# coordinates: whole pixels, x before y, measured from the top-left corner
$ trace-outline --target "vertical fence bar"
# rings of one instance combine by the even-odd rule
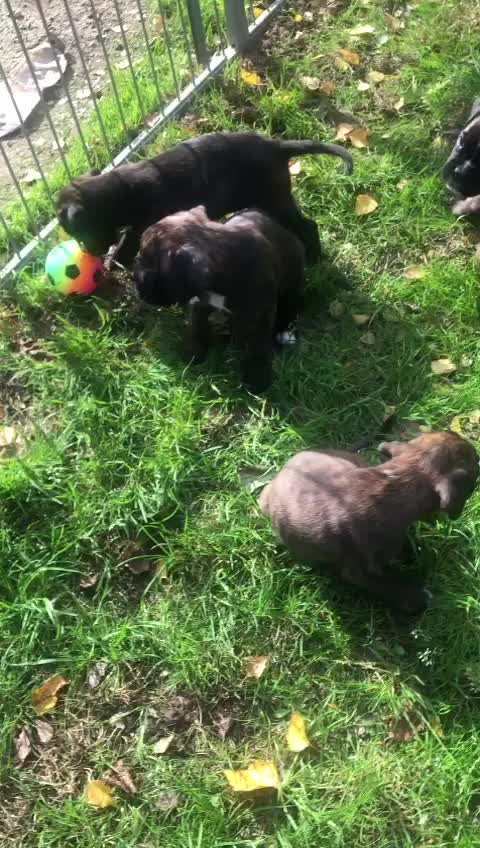
[[[160,14],[161,23],[163,31],[169,59],[175,89],[176,97],[180,98],[180,88],[174,62],[172,50],[172,46],[169,32],[167,27],[165,11],[162,0],[158,0],[158,6]]]
[[[213,0],[213,6],[215,19],[219,37],[221,50],[224,51],[227,44],[224,35],[224,28],[221,19],[217,0]]]
[[[188,62],[190,69],[191,80],[193,80],[195,76],[195,70],[190,46],[190,42],[186,25],[182,8],[182,4],[181,0],[177,0],[177,6],[179,13],[179,17],[181,25],[184,45],[186,49]]]
[[[38,232],[36,223],[33,217],[29,206],[26,200],[24,193],[9,159],[2,142],[0,142],[0,151],[8,171],[22,203],[31,228],[34,234]]]
[[[10,229],[6,219],[0,209],[0,221],[5,231],[8,240],[13,246],[15,253],[17,250],[17,246],[16,241]]]
[[[70,109],[82,146],[88,165],[92,165],[91,153],[85,140],[79,119],[72,101],[68,85],[66,81],[64,81],[64,87],[65,93]],[[49,39],[49,29],[42,6],[42,0],[35,0],[36,4],[45,32],[47,39]],[[57,52],[54,45],[52,45],[55,59],[60,80],[63,78],[63,74]]]
[[[159,86],[157,72],[155,65],[147,29],[143,10],[141,0],[136,0],[139,12],[141,25],[150,65],[151,68],[159,105],[163,99]]]
[[[62,0],[69,22],[85,77],[99,125],[101,134],[103,138],[106,150],[110,159],[114,156],[111,148],[102,115],[98,105],[88,68],[84,58],[82,46],[78,34],[71,12],[68,0]]]
[[[198,63],[202,66],[207,66],[209,63],[209,53],[207,47],[206,38],[202,15],[199,0],[186,0],[187,10],[190,23],[193,43],[196,56]]]
[[[105,61],[117,107],[117,109],[123,128],[125,140],[128,140],[128,131],[124,113],[114,75],[108,52],[106,48],[100,23],[95,6],[95,0],[89,0],[93,19],[96,27],[99,41]]]
[[[122,40],[127,58],[138,103],[143,122],[145,121],[146,113],[143,101],[141,96],[139,87],[134,68],[130,49],[126,35],[123,21],[118,3],[118,0],[113,0],[117,16],[119,22]]]
[[[243,52],[249,40],[249,30],[247,17],[245,7],[242,0],[225,0],[225,11],[227,32],[230,44],[239,52]]]

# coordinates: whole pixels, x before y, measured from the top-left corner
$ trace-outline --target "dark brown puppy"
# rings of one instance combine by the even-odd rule
[[[164,306],[194,302],[192,313],[192,341],[194,358],[198,363],[206,356],[210,337],[209,314],[213,307],[222,309],[230,315],[233,333],[242,348],[241,377],[244,384],[255,393],[265,390],[271,382],[273,336],[282,345],[294,341],[290,334],[290,325],[295,322],[301,305],[304,280],[304,248],[298,239],[262,212],[246,211],[235,215],[222,224],[209,220],[204,206],[164,218],[142,235],[140,251],[134,263],[134,279],[139,297],[151,305]]]
[[[104,255],[112,245],[117,243],[121,228],[131,228],[116,255],[117,260],[126,266],[130,265],[138,250],[141,234],[148,227],[167,215],[203,204],[210,218],[217,219],[242,208],[257,208],[264,211],[293,232],[304,244],[310,260],[316,260],[321,253],[317,225],[300,212],[292,195],[288,163],[291,158],[306,154],[326,153],[341,157],[346,162],[346,172],[351,173],[353,166],[351,155],[340,146],[314,141],[287,141],[270,139],[251,133],[217,133],[196,138],[172,148],[149,160],[122,166],[103,174],[82,177],[60,191],[57,204],[59,221],[64,229],[95,255]]]
[[[445,511],[452,519],[459,516],[477,481],[479,456],[471,445],[453,432],[424,434],[407,443],[393,442],[383,443],[379,448],[391,459],[376,467],[369,466],[356,455],[339,452],[303,452],[293,457],[263,491],[259,501],[262,511],[270,516],[275,531],[296,556],[313,563],[323,561],[335,565],[341,577],[389,605],[414,614],[426,608],[429,594],[420,584],[398,575],[388,567],[401,550],[409,526],[414,522],[431,518],[439,511]]]
[[[464,197],[456,201],[452,210],[459,215],[480,214],[480,97],[474,103],[466,124],[460,133],[452,151],[443,169],[443,177],[448,187],[454,192]]]

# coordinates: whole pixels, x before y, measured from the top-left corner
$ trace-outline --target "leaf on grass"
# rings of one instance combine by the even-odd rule
[[[253,14],[255,19],[259,18],[264,12],[265,11],[263,8],[256,6],[254,6],[253,9]]]
[[[336,83],[331,80],[327,80],[322,83],[320,87],[321,91],[328,95],[330,95],[334,93],[336,89]]]
[[[0,427],[0,456],[13,456],[19,454],[25,446],[25,442],[14,426],[6,426]]]
[[[410,180],[406,179],[401,179],[397,184],[397,189],[401,191],[402,190],[408,186],[410,182]]]
[[[87,677],[87,684],[90,689],[94,689],[98,687],[105,678],[109,670],[109,665],[105,662],[97,662],[88,670]]]
[[[405,22],[402,20],[390,14],[386,13],[384,15],[386,26],[393,32],[397,32],[400,30],[405,28]]]
[[[355,210],[355,215],[360,216],[368,215],[374,212],[378,208],[378,203],[371,195],[367,194],[360,194],[356,197]]]
[[[22,768],[30,754],[32,749],[31,740],[26,728],[25,727],[14,741],[15,759],[15,767],[18,769]]]
[[[49,744],[53,737],[53,729],[51,725],[47,722],[40,720],[35,720],[34,725],[40,744],[45,745]]]
[[[448,358],[446,357],[431,361],[431,370],[435,376],[447,376],[454,373],[457,369],[456,365]]]
[[[245,84],[254,87],[259,86],[263,83],[259,75],[245,68],[241,68],[241,79]]]
[[[234,770],[225,770],[224,772],[226,779],[231,787],[236,792],[251,792],[257,790],[269,788],[279,789],[280,783],[280,778],[274,762],[258,760],[251,763],[246,769]]]
[[[342,72],[346,72],[349,68],[350,67],[348,63],[342,58],[340,56],[336,56],[334,62],[336,68]]]
[[[302,171],[302,165],[300,161],[296,160],[293,160],[289,162],[289,171],[292,176],[296,176],[300,174]]]
[[[291,716],[287,732],[287,745],[290,751],[297,752],[301,752],[310,746],[310,742],[306,730],[305,722],[302,716],[297,712],[293,712]]]
[[[402,95],[394,104],[394,108],[398,113],[404,107],[405,103],[404,97]]]
[[[355,129],[353,125],[348,123],[341,123],[336,126],[336,134],[333,141],[341,140],[339,141],[345,141],[353,130]]]
[[[166,753],[170,746],[174,738],[174,734],[163,737],[157,740],[153,747],[154,753],[158,754],[162,754]]]
[[[140,575],[151,571],[152,565],[151,561],[147,558],[140,558],[138,559],[134,559],[127,563],[127,567],[132,573],[136,575]]]
[[[107,808],[114,805],[114,801],[111,788],[102,780],[95,780],[88,783],[86,795],[88,804],[97,808]]]
[[[58,699],[58,693],[69,684],[69,681],[61,675],[57,674],[49,678],[38,688],[33,691],[32,696],[32,703],[34,710],[37,715],[42,715],[52,711],[56,707]]]
[[[364,314],[352,313],[352,319],[357,327],[362,327],[367,324],[370,320],[371,316],[368,314]]]
[[[275,469],[266,469],[255,466],[246,466],[239,469],[240,484],[248,493],[253,493],[264,486],[274,478],[276,474]]]
[[[79,587],[83,590],[87,590],[95,587],[97,583],[99,578],[99,574],[92,574],[83,576],[79,583]]]
[[[301,23],[304,19],[303,15],[301,14],[296,14],[294,18],[295,22],[297,23]]]
[[[303,76],[301,79],[301,83],[303,87],[307,90],[312,91],[316,91],[320,89],[321,84],[321,80],[317,77]]]
[[[340,300],[335,300],[330,303],[328,308],[329,314],[333,317],[337,319],[343,315],[344,311],[344,305]]]
[[[389,724],[389,728],[388,739],[397,742],[411,742],[417,737],[419,732],[424,728],[421,722],[415,723],[412,719],[408,719],[404,717],[399,717],[401,718],[392,719]]]
[[[368,82],[373,84],[377,84],[385,80],[386,76],[384,73],[374,70],[367,73],[366,78]]]
[[[260,679],[265,671],[270,661],[270,657],[266,654],[261,656],[256,656],[248,657],[245,661],[245,672],[247,677],[251,678]]]
[[[159,809],[163,811],[169,811],[175,809],[179,806],[180,800],[179,796],[172,792],[173,793],[165,793],[159,796],[156,802],[155,806]]]
[[[348,139],[354,148],[360,149],[368,147],[369,141],[369,133],[367,129],[359,127],[355,129],[348,135]]]
[[[370,89],[370,85],[368,82],[360,80],[358,83],[357,88],[360,92],[369,90]]]
[[[360,63],[360,58],[359,54],[354,51],[345,48],[343,49],[339,49],[338,53],[343,60],[352,66],[358,66]]]
[[[134,782],[130,771],[123,761],[124,760],[118,760],[116,764],[111,769],[108,775],[104,776],[103,780],[108,786],[121,789],[128,794],[134,795],[138,792]]]
[[[402,275],[405,279],[415,280],[424,278],[428,274],[429,270],[427,266],[423,265],[413,265],[406,268]]]
[[[359,36],[365,35],[369,35],[375,33],[375,26],[368,24],[361,24],[356,26],[349,31],[350,35]]]
[[[233,723],[233,717],[230,715],[226,715],[219,713],[215,718],[213,722],[215,728],[218,736],[224,741],[230,731],[232,727]]]
[[[432,720],[430,725],[431,729],[438,738],[444,738],[445,735],[440,719],[437,718]]]
[[[373,346],[375,343],[375,335],[370,331],[360,336],[360,341],[364,344],[368,346]]]

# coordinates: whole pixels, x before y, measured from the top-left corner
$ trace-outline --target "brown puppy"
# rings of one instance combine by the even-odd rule
[[[193,303],[191,329],[194,360],[199,363],[207,355],[210,338],[209,314],[213,308],[221,309],[230,315],[233,333],[242,348],[241,374],[243,383],[254,393],[264,391],[272,380],[272,349],[274,338],[281,344],[294,343],[295,338],[291,331],[301,306],[304,280],[304,248],[297,238],[263,213],[255,210],[238,213],[222,224],[209,220],[204,206],[168,216],[146,230],[142,237],[140,251],[134,263],[134,280],[139,297],[153,306]]]
[[[421,612],[427,605],[429,593],[419,584],[388,571],[392,559],[400,552],[410,525],[414,522],[431,518],[439,511],[445,511],[452,519],[459,516],[477,481],[479,456],[471,445],[453,432],[424,434],[407,443],[395,442],[382,443],[379,448],[391,459],[373,468],[356,455],[340,452],[303,452],[293,457],[263,491],[259,500],[262,511],[270,516],[274,530],[296,556],[312,563],[323,561],[335,564],[341,577],[386,603],[410,613]]]
[[[104,255],[112,245],[117,243],[121,228],[130,228],[116,254],[117,261],[128,267],[138,251],[141,235],[145,229],[167,215],[204,204],[211,219],[219,219],[239,209],[256,208],[263,210],[296,235],[303,243],[310,260],[316,260],[321,253],[317,225],[300,212],[291,193],[291,181],[288,166],[289,159],[302,155],[325,153],[341,157],[345,162],[346,173],[351,173],[353,166],[351,154],[340,146],[314,141],[289,141],[269,139],[252,133],[217,133],[199,137],[180,144],[151,159],[118,167],[106,173],[86,176],[73,182],[60,191],[57,204],[59,221],[62,227],[93,254]]]

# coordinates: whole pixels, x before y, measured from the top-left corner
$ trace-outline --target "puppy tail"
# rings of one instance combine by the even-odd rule
[[[317,141],[311,141],[307,140],[303,141],[278,140],[277,143],[281,152],[289,159],[298,156],[310,154],[327,154],[340,157],[345,163],[345,174],[350,175],[353,171],[353,158],[349,151],[339,145]]]

